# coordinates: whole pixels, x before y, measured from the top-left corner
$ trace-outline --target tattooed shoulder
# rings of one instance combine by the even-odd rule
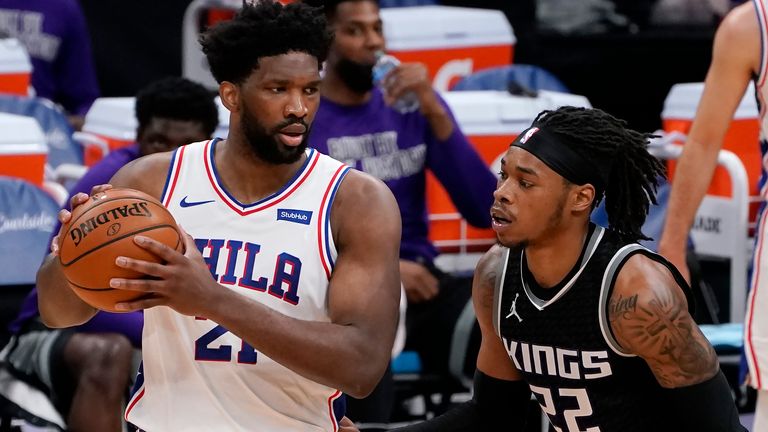
[[[623,348],[645,359],[659,382],[663,387],[675,387],[694,384],[708,379],[717,372],[718,362],[713,349],[689,314],[685,295],[665,266],[641,255],[636,255],[629,259],[620,273],[608,304],[608,315],[612,331]]]
[[[500,246],[496,245],[483,255],[475,270],[475,279],[473,288],[475,300],[480,302],[481,306],[490,308],[493,303],[495,283],[499,272],[501,261],[504,255],[504,248]]]

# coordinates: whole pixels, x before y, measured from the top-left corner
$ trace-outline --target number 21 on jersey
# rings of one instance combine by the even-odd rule
[[[227,329],[220,325],[217,325],[204,334],[195,341],[195,361],[207,361],[228,362],[232,361],[232,346],[228,345],[222,344],[217,347],[210,347],[214,342],[225,334],[229,333]],[[245,341],[241,340],[240,347],[235,361],[240,364],[257,364],[258,352]],[[200,320],[205,318],[196,318]]]

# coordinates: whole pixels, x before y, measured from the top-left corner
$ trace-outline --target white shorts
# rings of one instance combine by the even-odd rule
[[[750,290],[747,300],[747,307],[744,325],[744,348],[750,375],[750,384],[758,390],[768,390],[768,214],[768,209],[764,209],[758,223],[755,249],[753,257],[753,266]]]

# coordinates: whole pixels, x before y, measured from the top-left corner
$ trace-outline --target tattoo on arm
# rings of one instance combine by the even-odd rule
[[[491,311],[494,303],[495,287],[496,278],[498,270],[493,266],[494,268],[488,270],[485,276],[485,281],[481,299],[481,305]]]
[[[610,300],[608,313],[610,321],[614,321],[617,319],[626,317],[628,313],[636,312],[638,295],[636,294],[624,299],[620,294],[617,298],[611,298]]]
[[[677,299],[673,293],[663,290],[653,290],[651,298],[638,301],[638,294],[625,298],[620,297],[611,300],[609,307],[609,318],[614,329],[618,331],[620,343],[645,359],[662,385],[666,387],[677,387],[695,384],[710,378],[716,373],[718,366],[717,358],[712,347],[698,329],[690,316],[684,303]]]
[[[473,303],[478,319],[483,315],[487,315],[492,313],[494,301],[496,277],[499,272],[499,260],[501,255],[497,249],[491,249],[479,262],[475,272],[472,291]]]

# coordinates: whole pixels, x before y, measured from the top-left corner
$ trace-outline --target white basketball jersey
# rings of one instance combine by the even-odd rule
[[[766,115],[768,98],[768,85],[766,85],[766,78],[768,78],[768,52],[765,51],[768,47],[768,20],[768,0],[753,0],[760,29],[761,48],[759,70],[753,80],[755,84],[755,94],[759,110],[759,125],[760,129],[759,133],[761,152],[763,159],[763,163],[761,169],[761,176],[759,180],[759,188],[761,196],[765,199],[768,195],[768,191],[766,187],[766,183],[768,164],[768,115]]]
[[[337,255],[330,229],[329,214],[336,191],[349,168],[339,162],[308,148],[306,161],[293,178],[278,192],[256,203],[244,204],[233,198],[219,181],[219,173],[227,168],[214,165],[214,151],[217,140],[184,145],[175,152],[161,200],[179,223],[193,238],[222,289],[230,289],[284,314],[302,320],[330,322],[327,307],[329,278]],[[135,391],[126,411],[126,419],[145,431],[338,431],[338,417],[333,408],[342,403],[340,391],[306,379],[262,354],[216,323],[206,319],[184,316],[166,307],[146,309],[143,337],[143,370],[139,374]]]

